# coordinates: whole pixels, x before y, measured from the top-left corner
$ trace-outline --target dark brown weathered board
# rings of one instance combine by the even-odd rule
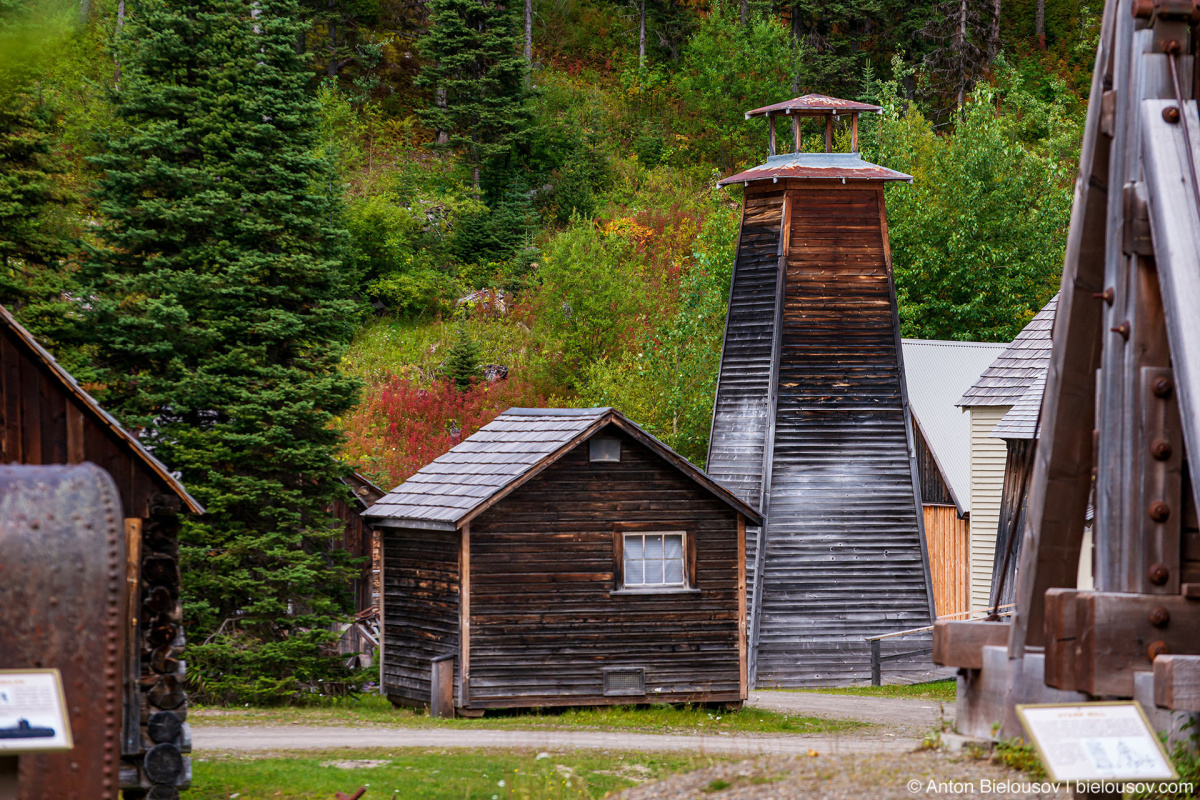
[[[934,505],[956,507],[954,498],[942,475],[940,468],[930,448],[918,427],[914,425],[914,432],[920,489],[921,500],[924,506]]]
[[[901,382],[901,368],[883,223],[882,192],[877,187],[788,182],[787,189],[793,202],[778,372],[778,394],[768,516],[758,612],[757,684],[785,685],[835,683],[869,678],[869,653],[863,637],[931,624],[932,606]]]
[[[616,667],[644,668],[647,699],[665,702],[708,701],[738,702],[742,700],[738,513],[691,482],[635,440],[612,428],[596,435],[622,439],[620,463],[589,463],[587,443],[578,446],[533,480],[472,521],[470,535],[471,636],[468,704],[472,708],[593,704],[639,702],[639,698],[604,695],[604,669]],[[614,526],[635,526],[639,529],[686,530],[694,537],[694,591],[614,594],[620,582],[614,572]]]
[[[1020,548],[1030,476],[1032,472],[1037,443],[1037,439],[1009,439],[1007,443],[1007,452],[993,567],[990,608],[1012,604],[1016,593],[1016,572],[1020,557]]]
[[[177,755],[189,746],[184,732],[170,740],[154,740],[146,730],[151,716],[166,713],[180,723],[187,717],[181,656],[183,644],[178,557],[179,512],[203,513],[203,509],[163,465],[76,383],[6,310],[0,306],[0,460],[29,464],[94,463],[110,475],[118,491],[127,529],[132,532],[127,580],[130,594],[124,629],[131,639],[123,658],[123,712],[121,785],[128,787],[174,786],[188,779],[185,766],[160,785],[149,779],[143,769],[144,755],[158,745],[160,755],[173,748]]]
[[[385,572],[383,582],[384,608],[382,654],[382,676],[384,693],[398,702],[424,703],[429,701],[432,661],[440,656],[459,656],[459,606],[460,602],[459,547],[461,536],[457,531],[433,531],[388,528],[382,530]],[[460,662],[455,661],[455,681],[457,686]]]

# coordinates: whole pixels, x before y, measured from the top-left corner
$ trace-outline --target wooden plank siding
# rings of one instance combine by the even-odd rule
[[[97,424],[84,404],[63,389],[59,381],[39,359],[32,357],[24,344],[10,329],[0,326],[0,462],[39,465],[91,462],[106,470],[116,483],[126,517],[148,517],[149,496],[154,493],[175,494],[175,489],[154,472],[135,463],[128,444],[105,425]]]
[[[745,189],[741,232],[732,280],[706,472],[755,509],[762,510],[764,462],[772,407],[770,380],[773,354],[779,259],[780,229],[784,193],[781,186],[756,185]],[[747,604],[753,617],[754,568],[760,531],[758,526],[746,526]]]
[[[916,449],[921,498],[923,505],[948,505],[952,507],[956,507],[953,496],[943,476],[931,449],[920,430],[919,426],[914,425],[914,437]]]
[[[971,511],[970,534],[971,590],[971,606],[973,610],[986,609],[990,603],[995,550],[1007,457],[1007,447],[1004,441],[990,435],[1011,406],[973,406],[969,409],[971,424]]]
[[[546,471],[470,522],[470,674],[467,703],[470,708],[571,705],[637,702],[639,698],[604,696],[605,667],[644,667],[646,697],[667,702],[743,700],[739,575],[739,513],[611,425],[596,435],[622,440],[621,462],[590,462],[587,442],[574,447]],[[687,530],[692,540],[695,591],[632,592],[615,594],[614,525],[659,522],[662,530]]]
[[[1007,453],[1000,508],[994,548],[994,557],[990,593],[989,606],[1006,605],[1014,602],[1017,566],[1019,562],[1029,481],[1036,453],[1037,439],[1011,439],[1006,441]],[[1001,581],[1002,570],[1006,570],[1006,577]],[[1007,557],[1007,568],[1005,564],[1006,551],[1011,551]]]
[[[902,395],[890,271],[884,238],[882,192],[876,188],[799,186],[791,192],[792,212],[778,375],[779,382],[759,624],[756,685],[788,686],[838,683],[869,678],[869,653],[863,637],[930,624],[930,599]]]
[[[951,614],[956,614],[970,610],[969,579],[969,525],[966,519],[959,519],[955,506],[925,504],[923,510],[936,612],[939,617]]]
[[[459,607],[460,597],[459,548],[461,535],[457,532],[386,528],[381,531],[384,553],[384,628],[382,666],[384,694],[410,704],[424,704],[430,701],[431,663],[433,658],[445,655],[459,656]],[[454,681],[458,687],[460,665],[456,659]]]

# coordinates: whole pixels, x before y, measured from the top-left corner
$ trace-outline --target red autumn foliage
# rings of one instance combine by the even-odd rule
[[[519,380],[476,383],[467,392],[459,392],[452,382],[439,380],[426,388],[406,378],[390,377],[367,388],[359,405],[344,421],[347,434],[345,453],[364,473],[387,489],[397,486],[425,465],[447,451],[511,406],[541,406],[545,401]]]

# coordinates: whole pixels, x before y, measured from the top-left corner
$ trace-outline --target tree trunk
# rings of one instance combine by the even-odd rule
[[[533,7],[532,0],[525,0],[525,14],[524,21],[525,25],[524,32],[524,56],[528,65],[532,65],[532,29]]]
[[[748,24],[749,12],[749,0],[741,0],[740,5],[740,10],[739,15],[740,23],[743,27]]]
[[[988,64],[990,65],[999,54],[1000,48],[1000,32],[1001,0],[993,0],[992,17],[989,27],[988,48]]]
[[[445,109],[447,106],[447,90],[443,87],[438,87],[435,93],[435,103],[438,108]],[[447,145],[449,142],[449,131],[443,128],[438,128],[436,132],[436,142],[440,145]]]
[[[85,28],[88,22],[90,15],[90,0],[81,0],[80,5],[80,27]]]
[[[1038,0],[1036,7],[1035,30],[1039,49],[1046,51],[1046,41],[1044,25],[1045,23],[1045,0]]]
[[[337,28],[334,19],[335,6],[336,0],[328,0],[327,8],[329,9],[330,15],[327,23],[330,55],[327,63],[326,70],[328,77],[336,77],[338,66],[337,37]]]
[[[119,0],[117,9],[116,26],[116,32],[118,35],[123,27],[125,16],[125,0]],[[114,77],[114,86],[119,87],[121,76],[121,70],[119,62],[114,55],[115,72]]]
[[[646,7],[645,0],[641,0],[639,7],[639,67],[644,69],[645,65],[646,23]]]
[[[967,81],[966,35],[967,23],[967,0],[961,0],[959,26],[956,41],[957,59],[959,63],[959,86],[957,96],[957,104],[960,108],[964,102],[965,88]]]

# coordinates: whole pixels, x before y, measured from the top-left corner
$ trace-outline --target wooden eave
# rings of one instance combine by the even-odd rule
[[[66,391],[82,404],[101,426],[106,428],[130,449],[133,456],[165,483],[191,513],[199,515],[205,513],[204,507],[190,495],[180,481],[174,477],[165,465],[154,456],[86,391],[74,379],[56,360],[12,315],[4,306],[0,304],[0,319],[37,360],[41,362],[60,383]]]

